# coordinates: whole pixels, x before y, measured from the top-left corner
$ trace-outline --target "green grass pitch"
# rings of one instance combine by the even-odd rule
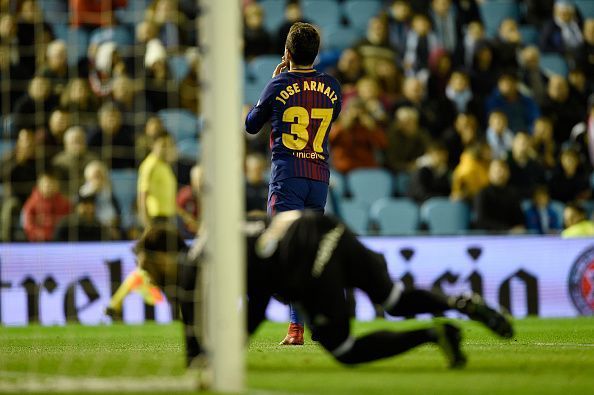
[[[248,379],[248,394],[544,394],[579,394],[592,393],[594,386],[594,318],[574,319],[525,319],[516,321],[517,336],[511,341],[500,340],[478,324],[462,321],[465,336],[464,347],[470,361],[464,370],[448,370],[444,359],[435,346],[424,346],[399,357],[356,367],[344,367],[338,364],[316,344],[308,340],[304,347],[284,347],[276,345],[284,334],[285,325],[266,323],[250,342],[247,359]],[[153,380],[174,382],[184,377],[181,330],[177,324],[169,325],[146,324],[135,326],[118,325],[95,327],[76,326],[52,327],[0,328],[0,392],[6,391],[23,382],[41,382],[39,392],[45,392],[44,380],[66,379],[72,385],[72,377],[98,378],[106,381],[132,377],[138,382]],[[427,325],[428,322],[376,322],[353,324],[357,333],[389,328],[397,329]],[[65,387],[75,392],[76,387]]]

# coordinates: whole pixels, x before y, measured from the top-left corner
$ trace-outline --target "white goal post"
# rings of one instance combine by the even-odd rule
[[[232,393],[243,392],[245,377],[245,306],[242,302],[245,292],[244,240],[240,230],[244,214],[243,141],[241,119],[241,95],[242,89],[241,72],[241,12],[239,0],[198,0],[201,12],[200,23],[200,38],[203,57],[201,72],[201,99],[204,122],[202,153],[202,163],[205,173],[205,184],[203,202],[204,220],[208,235],[206,249],[207,266],[206,275],[206,345],[211,353],[212,390]]]

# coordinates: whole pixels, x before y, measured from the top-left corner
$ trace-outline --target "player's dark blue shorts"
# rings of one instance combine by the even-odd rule
[[[279,212],[308,209],[317,212],[323,213],[326,203],[328,192],[328,185],[327,183],[306,178],[289,178],[279,181],[270,183],[268,198],[268,215],[274,215]]]

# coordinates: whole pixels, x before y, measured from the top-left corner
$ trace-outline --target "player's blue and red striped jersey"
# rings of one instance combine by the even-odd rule
[[[307,71],[300,70],[281,73],[270,81],[263,91],[258,102],[251,110],[246,119],[246,132],[253,134],[258,133],[264,124],[270,120],[271,126],[271,144],[272,156],[271,183],[293,177],[307,178],[325,182],[329,182],[328,145],[328,135],[332,123],[340,113],[342,97],[338,81],[327,74],[313,70]]]

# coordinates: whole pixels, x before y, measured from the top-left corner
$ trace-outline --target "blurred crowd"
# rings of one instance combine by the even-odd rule
[[[555,233],[565,224],[550,202],[559,202],[588,212],[592,190],[591,179],[594,157],[594,16],[583,15],[571,0],[517,0],[520,15],[502,19],[497,31],[489,32],[480,6],[488,0],[368,0],[381,6],[359,29],[344,15],[337,18],[339,26],[319,25],[323,40],[317,68],[331,73],[342,83],[344,108],[329,135],[334,178],[362,168],[380,168],[406,180],[406,187],[393,193],[421,204],[436,195],[466,202],[473,211],[473,227],[485,231]],[[196,0],[0,0],[0,106],[2,113],[0,152],[1,241],[38,241],[117,240],[135,237],[148,221],[177,221],[190,237],[199,225],[202,171],[195,155],[200,143],[199,50]],[[243,51],[247,67],[261,59],[280,59],[289,27],[296,21],[309,21],[299,1],[281,1],[284,12],[271,31],[265,5],[272,0],[243,1]],[[246,210],[266,211],[269,136],[263,133],[246,141]],[[349,45],[332,45],[323,33],[332,29],[357,33]],[[163,181],[156,174],[175,187],[173,197],[151,187]],[[562,67],[545,67],[542,58],[552,56]],[[335,2],[339,10],[347,7],[349,1],[318,0]],[[524,37],[527,26],[536,36]]]

